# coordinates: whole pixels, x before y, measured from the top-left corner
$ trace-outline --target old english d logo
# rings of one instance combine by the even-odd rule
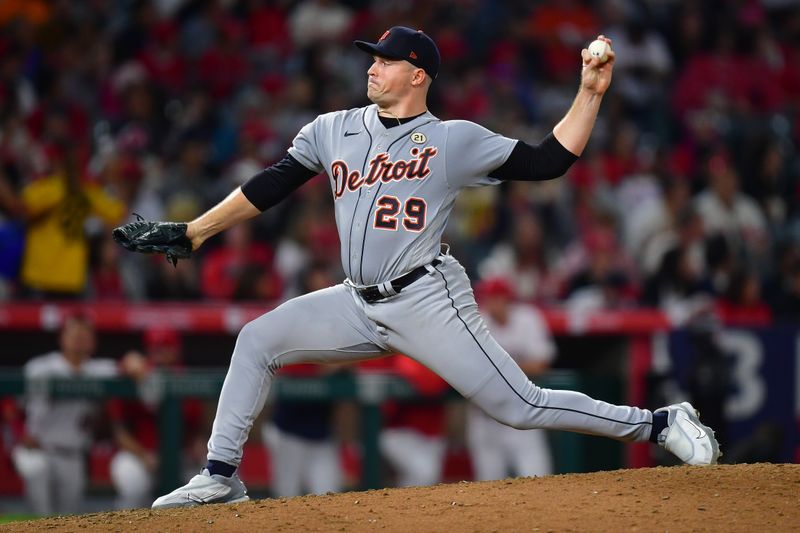
[[[427,140],[426,136],[422,133],[420,132],[413,132],[410,136],[411,141],[417,144],[424,144]]]
[[[380,42],[384,40],[390,35],[390,31],[388,30],[383,33],[383,35],[379,38],[378,42]]]

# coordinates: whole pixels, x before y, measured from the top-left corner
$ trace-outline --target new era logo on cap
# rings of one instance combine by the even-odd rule
[[[400,26],[395,26],[384,32],[376,43],[372,43],[358,40],[353,43],[360,49],[370,54],[397,60],[404,60],[424,70],[432,78],[436,78],[440,65],[440,53],[434,41],[422,31]]]

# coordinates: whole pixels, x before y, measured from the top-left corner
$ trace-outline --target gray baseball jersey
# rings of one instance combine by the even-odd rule
[[[469,121],[442,121],[427,112],[407,123],[387,129],[378,118],[377,106],[323,114],[301,130],[288,152],[308,169],[329,174],[335,205],[336,222],[342,246],[341,255],[344,271],[352,282],[359,285],[372,285],[393,279],[414,268],[431,262],[439,252],[441,237],[458,192],[463,187],[499,182],[486,176],[505,162],[517,142]]]
[[[288,153],[310,170],[328,172],[335,203],[335,214],[342,245],[342,260],[349,282],[294,298],[244,326],[239,335],[221,394],[209,444],[208,459],[238,466],[246,438],[265,400],[275,371],[284,365],[305,362],[343,362],[377,357],[390,352],[400,352],[426,365],[492,417],[512,427],[565,429],[626,440],[648,440],[653,414],[640,408],[610,405],[577,392],[549,390],[534,385],[490,333],[478,311],[465,269],[450,255],[440,253],[440,238],[459,189],[497,182],[487,176],[507,160],[516,142],[467,121],[442,121],[428,113],[392,128],[383,127],[374,106],[322,115],[301,130]],[[361,298],[356,285],[384,284],[424,264],[428,273],[396,293],[374,302]]]
[[[13,454],[15,466],[25,483],[25,491],[32,508],[37,514],[66,513],[79,513],[87,478],[85,453],[92,441],[88,424],[90,417],[99,407],[89,399],[73,398],[50,398],[42,382],[52,379],[64,379],[82,377],[111,377],[117,374],[116,362],[106,359],[90,359],[82,363],[77,369],[70,364],[59,351],[55,351],[33,358],[25,364],[24,372],[28,388],[26,402],[26,432],[39,443],[40,448],[15,447]]]
[[[92,441],[87,422],[92,412],[96,410],[96,404],[88,399],[52,399],[40,393],[39,388],[35,386],[35,382],[58,378],[85,377],[111,377],[117,375],[117,364],[111,359],[88,359],[76,370],[59,351],[55,351],[33,358],[25,364],[24,371],[26,380],[34,391],[28,393],[26,408],[26,429],[39,443],[46,450],[51,448],[81,451],[86,449]]]

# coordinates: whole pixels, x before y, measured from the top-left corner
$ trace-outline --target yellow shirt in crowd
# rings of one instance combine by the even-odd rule
[[[68,191],[65,179],[60,174],[34,181],[23,189],[22,196],[28,218],[25,249],[21,274],[23,285],[36,290],[76,294],[83,291],[87,279],[89,246],[84,233],[84,223],[89,216],[96,215],[110,226],[122,220],[125,208],[123,203],[107,194],[96,184],[81,184],[75,191]]]

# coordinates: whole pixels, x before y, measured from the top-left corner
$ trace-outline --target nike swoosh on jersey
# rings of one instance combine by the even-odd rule
[[[361,130],[354,132],[345,131],[344,135],[346,137],[360,134]]]

